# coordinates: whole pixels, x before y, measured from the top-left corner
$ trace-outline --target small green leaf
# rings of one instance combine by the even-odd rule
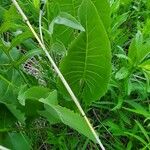
[[[127,77],[129,73],[128,68],[124,67],[123,67],[116,73],[115,77],[117,80],[121,80],[126,78]]]
[[[70,27],[77,30],[84,31],[85,31],[85,30],[81,24],[71,15],[67,13],[63,12],[61,12],[57,17],[53,19],[53,20],[49,26],[49,30],[50,34],[53,34],[54,26],[55,24],[64,25],[68,27]]]

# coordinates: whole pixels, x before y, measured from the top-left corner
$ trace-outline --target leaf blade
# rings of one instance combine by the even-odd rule
[[[84,0],[79,9],[79,16],[82,24],[86,30],[86,32],[85,33],[81,33],[78,38],[74,40],[70,47],[68,54],[62,61],[60,67],[61,70],[71,87],[75,93],[81,99],[88,104],[94,100],[96,100],[102,96],[106,92],[111,70],[111,55],[110,44],[105,29],[97,11],[94,5],[90,0],[86,1]],[[101,84],[97,84],[98,81]],[[89,101],[89,97],[91,98]]]

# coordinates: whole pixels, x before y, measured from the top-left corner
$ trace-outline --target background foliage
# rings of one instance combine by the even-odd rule
[[[145,150],[150,149],[150,107],[149,103],[150,83],[150,62],[149,58],[150,48],[150,20],[149,16],[150,10],[150,4],[149,0],[85,0],[78,0],[74,1],[70,0],[47,0],[45,6],[38,0],[18,0],[18,1],[37,33],[42,29],[45,44],[51,55],[57,64],[80,101],[80,102],[91,122],[95,127],[106,149],[115,150],[131,150],[140,149]],[[99,148],[94,138],[82,117],[61,83],[51,65],[39,46],[29,29],[22,20],[15,7],[11,2],[2,0],[0,3],[0,144],[13,150],[44,149],[59,149],[63,150],[78,149],[87,149],[94,150]],[[42,26],[39,26],[39,13],[41,8],[43,11],[42,22]]]

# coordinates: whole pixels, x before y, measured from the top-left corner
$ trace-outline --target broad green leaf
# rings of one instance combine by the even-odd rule
[[[9,104],[12,103],[13,103],[17,102],[16,95],[17,95],[18,85],[19,87],[22,82],[22,80],[19,75],[18,71],[17,71],[14,69],[10,69],[4,72],[1,72],[0,77],[0,101],[2,101]]]
[[[77,10],[81,2],[81,0],[54,0],[56,1],[48,2],[47,3],[49,8],[50,6],[50,12],[51,12],[53,13],[49,13],[50,20],[48,21],[50,22],[56,17],[58,16],[60,12],[65,12],[71,15],[77,19],[78,18],[77,15]],[[57,40],[61,41],[65,46],[65,47],[69,47],[68,46],[78,33],[78,31],[74,31],[72,28],[62,25],[56,25],[54,29],[53,37],[53,41],[57,42]]]
[[[49,30],[50,34],[53,34],[54,26],[56,24],[64,25],[68,27],[70,27],[77,30],[84,31],[85,31],[85,30],[79,22],[71,15],[67,13],[63,12],[62,12],[55,18],[54,19],[49,26]]]
[[[38,49],[40,47],[38,47],[36,42],[32,39],[28,39],[26,40],[22,43],[25,48],[29,50]]]
[[[79,17],[84,28],[85,28],[86,32],[80,33],[80,34],[77,39],[74,40],[69,49],[68,54],[62,61],[60,65],[60,68],[63,74],[71,87],[77,96],[81,99],[87,104],[88,104],[93,101],[98,99],[102,96],[103,96],[107,89],[111,68],[111,52],[109,40],[107,36],[107,34],[100,18],[96,9],[93,3],[89,0],[84,0],[79,10]]]
[[[96,142],[96,141],[90,129],[89,128],[89,127],[83,117],[77,113],[76,113],[71,110],[61,106],[57,105],[58,106],[51,106],[53,110],[54,109],[55,110],[60,120],[65,124],[76,130],[80,133],[84,135],[95,142]]]
[[[49,94],[49,96],[45,99],[43,98],[39,100],[41,102],[45,104],[45,106],[46,112],[45,110],[43,114],[42,112],[42,116],[43,116],[49,119],[48,113],[49,114],[55,118],[55,119],[59,120],[65,124],[76,130],[80,133],[84,135],[95,142],[96,141],[87,124],[83,117],[79,114],[74,112],[71,110],[66,108],[59,105],[58,105],[57,101],[56,97],[57,99],[56,91],[54,91]],[[51,120],[50,121],[51,123]]]
[[[58,116],[56,111],[53,109],[49,109],[49,107],[47,112],[47,110],[43,111],[39,111],[38,113],[42,116],[47,118],[47,120],[51,123],[49,124],[54,124],[62,122],[61,121]],[[44,99],[44,98],[39,99],[39,101],[47,105],[51,105],[49,106],[54,105],[58,105],[57,92],[58,91],[53,90],[55,91],[50,92],[50,93],[47,98]]]

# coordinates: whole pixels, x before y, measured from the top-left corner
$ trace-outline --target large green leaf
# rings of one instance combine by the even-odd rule
[[[53,120],[54,123],[54,119],[58,122],[60,121],[67,125],[76,130],[80,133],[84,135],[95,142],[96,141],[87,124],[83,117],[79,114],[67,108],[63,107],[59,105],[58,104],[57,97],[57,93],[56,91],[52,91],[47,98],[41,98],[39,101],[45,104],[45,111],[41,111],[40,114],[42,114],[42,116],[46,117],[49,122],[50,120],[50,124]]]
[[[77,96],[81,99],[86,103],[88,104],[94,100],[96,100],[103,96],[107,89],[107,87],[110,75],[111,67],[111,52],[109,40],[106,32],[102,22],[94,5],[90,0],[84,0],[79,10],[79,16],[82,24],[86,31],[86,32],[80,34],[77,39],[74,40],[69,49],[68,54],[62,61],[60,67],[61,70],[69,84]]]

